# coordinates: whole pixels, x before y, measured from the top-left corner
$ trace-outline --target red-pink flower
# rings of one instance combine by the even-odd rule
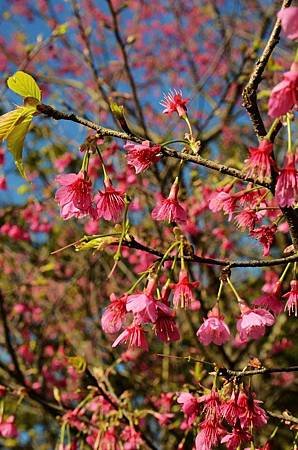
[[[241,428],[241,427],[237,427],[232,430],[232,432],[227,434],[221,439],[221,443],[225,444],[227,449],[230,450],[237,450],[241,444],[248,442],[252,440],[252,435],[246,430]]]
[[[233,186],[229,185],[224,188],[212,194],[209,204],[209,209],[213,212],[217,212],[223,210],[225,214],[229,214],[229,220],[231,220],[233,214],[239,197],[237,195],[229,193],[232,187]]]
[[[133,324],[126,328],[116,339],[113,343],[112,346],[113,348],[120,344],[125,343],[123,344],[128,344],[129,347],[134,348],[140,348],[146,351],[149,349],[144,330],[143,329],[138,323],[133,323]]]
[[[261,182],[270,180],[271,174],[271,166],[274,163],[271,155],[273,148],[273,144],[264,138],[256,149],[255,147],[249,147],[249,152],[250,154],[248,159],[244,161],[245,165],[243,170],[246,172],[246,177],[249,178],[249,177],[256,178]]]
[[[210,420],[204,420],[200,425],[200,430],[195,440],[195,450],[211,450],[214,446],[218,445],[219,441],[221,437],[225,431],[218,422]]]
[[[283,31],[287,37],[288,38],[293,40],[298,39],[298,7],[292,6],[293,7],[289,6],[291,7],[284,8],[279,11],[277,15],[277,17],[281,20],[281,24]]]
[[[283,295],[283,298],[286,298],[287,300],[285,307],[285,310],[287,310],[289,315],[294,314],[296,318],[298,315],[298,280],[292,280],[290,284],[291,288],[291,290],[287,293]]]
[[[260,227],[251,231],[250,235],[259,241],[263,246],[263,256],[268,256],[270,251],[271,246],[273,242],[277,227],[274,223],[273,225],[263,225]]]
[[[101,319],[101,323],[103,330],[107,333],[111,333],[111,334],[119,332],[122,326],[124,319],[126,315],[126,310],[127,294],[122,295],[119,299],[114,295],[116,294],[111,294],[110,299],[110,303],[105,310]]]
[[[94,199],[96,206],[98,217],[110,221],[110,220],[115,222],[118,221],[124,209],[125,205],[124,197],[124,193],[117,190],[113,187],[111,182],[109,179],[105,179],[104,182],[105,187],[104,191],[99,191],[96,195]]]
[[[248,209],[244,209],[244,210],[237,214],[234,218],[235,223],[238,228],[252,230],[255,226],[256,222],[259,220],[259,216],[257,212],[253,210]]]
[[[182,405],[182,410],[185,415],[189,417],[194,416],[194,420],[197,415],[199,411],[199,405],[196,397],[191,394],[192,393],[186,392],[181,392],[177,398],[177,402]]]
[[[155,145],[151,146],[148,140],[141,143],[142,144],[137,144],[132,142],[128,142],[123,146],[127,151],[127,156],[126,154],[128,165],[133,166],[137,174],[147,169],[154,163],[158,162],[160,158],[160,152],[161,148],[160,145]]]
[[[268,311],[264,309],[250,309],[244,302],[240,304],[241,314],[241,318],[237,322],[237,329],[239,333],[241,340],[246,341],[250,339],[258,339],[264,335],[266,326],[271,326],[274,324],[275,320],[274,316]]]
[[[130,295],[127,297],[126,310],[135,314],[140,314],[143,322],[149,321],[153,323],[156,322],[158,316],[157,307],[157,300],[154,298],[153,293],[156,287],[156,279],[153,277],[149,279],[148,284],[144,291],[139,293]]]
[[[0,190],[5,190],[7,189],[7,185],[6,178],[4,176],[0,176]]]
[[[161,302],[157,302],[157,318],[154,324],[154,331],[158,338],[162,341],[166,343],[172,342],[176,341],[180,339],[180,334],[175,319],[175,314],[168,306]]]
[[[174,289],[173,302],[175,308],[181,307],[182,308],[190,308],[191,302],[195,300],[194,295],[192,289],[197,287],[200,285],[200,281],[191,282],[189,281],[188,274],[186,270],[181,270],[179,274],[179,278],[178,283],[171,284],[171,288]]]
[[[298,171],[295,166],[295,161],[296,159],[294,154],[288,154],[286,158],[286,162],[285,167],[281,170],[277,180],[275,191],[275,197],[278,203],[282,207],[290,207],[294,205],[294,203],[298,201]]]
[[[183,99],[182,95],[182,91],[180,89],[179,91],[175,89],[174,91],[169,91],[169,93],[168,94],[164,94],[164,99],[159,103],[166,108],[163,111],[163,113],[168,113],[177,112],[179,116],[179,117],[183,117],[187,112],[186,104],[188,103],[189,99]]]
[[[272,118],[276,118],[281,116],[289,112],[292,108],[298,104],[298,63],[294,62],[291,67],[290,71],[283,73],[283,80],[274,87],[271,93],[269,101],[269,109],[268,113]]]
[[[241,391],[238,397],[238,405],[242,408],[242,412],[239,418],[242,428],[247,428],[254,427],[259,428],[265,425],[268,421],[268,417],[264,409],[258,405],[263,402],[255,399],[255,394],[251,392],[248,393],[248,396],[245,392]]]
[[[5,420],[0,422],[0,435],[5,438],[15,438],[18,434],[18,432],[15,423],[15,417],[11,415]]]
[[[228,327],[223,320],[223,316],[221,316],[217,307],[214,307],[208,314],[208,319],[204,319],[204,323],[201,326],[197,332],[198,339],[204,346],[208,345],[212,342],[217,345],[222,345],[230,339],[230,331]]]
[[[264,308],[269,310],[276,315],[280,314],[283,309],[283,304],[279,298],[279,295],[273,292],[271,293],[265,293],[263,294],[255,300],[254,299],[253,305],[259,307]]]
[[[173,184],[170,191],[168,198],[162,200],[161,203],[156,206],[153,210],[151,214],[154,220],[173,222],[182,223],[187,220],[187,216],[186,212],[183,208],[178,201],[178,197],[179,185],[177,179]]]
[[[92,213],[91,183],[91,182],[82,171],[77,174],[74,173],[57,175],[56,180],[61,186],[57,191],[55,197],[56,200],[59,204],[61,217],[66,220],[72,217],[82,217],[88,214]]]
[[[237,392],[233,391],[230,399],[223,404],[221,410],[222,416],[230,425],[235,426],[236,423],[240,416],[243,412],[243,408],[238,404],[238,400],[239,392]]]

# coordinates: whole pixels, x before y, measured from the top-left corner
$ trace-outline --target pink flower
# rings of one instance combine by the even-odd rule
[[[162,341],[166,343],[172,342],[176,341],[180,339],[180,334],[175,319],[175,315],[168,306],[161,302],[157,302],[157,318],[154,324],[154,331],[157,337]]]
[[[296,318],[298,315],[298,280],[293,280],[290,282],[291,290],[287,293],[282,296],[287,299],[286,305],[285,306],[285,310],[287,310],[290,316],[293,312]]]
[[[123,446],[124,450],[136,450],[140,448],[143,443],[140,432],[137,432],[133,426],[126,426],[122,432],[121,434],[121,438],[122,438],[124,442]]]
[[[243,412],[244,411],[242,407],[238,404],[238,398],[239,392],[237,392],[233,391],[230,399],[222,405],[222,410],[221,408],[222,416],[230,425],[235,426],[236,423],[240,416]]]
[[[185,415],[190,417],[192,416],[196,417],[199,411],[199,405],[196,397],[194,396],[190,393],[186,392],[181,392],[176,401],[180,404],[182,404],[182,410]]]
[[[246,177],[249,178],[249,177],[256,178],[261,182],[270,180],[271,174],[271,167],[274,163],[271,155],[273,148],[273,144],[265,139],[263,139],[257,148],[253,147],[248,148],[250,154],[248,159],[244,161],[245,165],[243,170],[246,172]]]
[[[153,277],[149,279],[148,284],[144,291],[140,293],[127,296],[126,310],[135,314],[141,314],[142,320],[144,322],[151,321],[153,324],[157,319],[158,315],[157,310],[157,300],[153,297],[153,293],[156,287],[156,279]]]
[[[277,17],[281,20],[281,24],[283,31],[287,37],[288,38],[293,40],[298,39],[298,7],[296,7],[292,6],[292,7],[283,8],[278,12]]]
[[[132,142],[128,142],[123,146],[127,151],[127,159],[128,165],[133,166],[137,174],[145,170],[151,166],[151,164],[156,163],[160,158],[159,154],[161,149],[160,145],[156,145],[150,146],[150,141],[142,141],[142,144],[137,144]]]
[[[264,225],[250,232],[250,235],[259,241],[263,246],[263,256],[268,256],[270,251],[270,248],[274,240],[274,238],[277,228],[275,224],[271,225]]]
[[[0,176],[0,190],[5,190],[7,189],[7,185],[6,178],[2,176]]]
[[[214,446],[218,445],[219,441],[221,437],[225,431],[218,422],[206,420],[200,424],[200,431],[196,437],[195,442],[195,450],[211,450]]]
[[[73,155],[70,153],[65,153],[65,154],[58,158],[54,161],[54,166],[57,170],[58,172],[62,172],[69,166],[73,159]]]
[[[294,62],[291,67],[290,71],[283,73],[283,80],[274,87],[271,93],[268,106],[269,108],[268,114],[273,118],[279,117],[285,114],[291,110],[298,102],[298,63]]]
[[[253,210],[244,209],[244,210],[237,214],[234,218],[235,223],[238,228],[252,230],[255,226],[256,222],[260,219],[257,212]]]
[[[275,197],[278,203],[282,207],[290,207],[294,205],[294,203],[298,201],[298,171],[295,166],[295,159],[296,159],[294,154],[288,154],[286,158],[286,162],[285,167],[281,170],[277,180],[275,191]]]
[[[0,423],[0,435],[5,438],[15,438],[18,434],[18,432],[14,422],[15,422],[15,417],[11,415],[5,420]]]
[[[175,308],[181,307],[182,308],[189,308],[191,304],[195,299],[193,294],[192,289],[197,287],[200,285],[200,281],[190,282],[188,278],[188,274],[186,270],[181,270],[179,274],[179,279],[178,283],[172,284],[171,287],[174,291],[173,301]]]
[[[242,312],[241,318],[237,322],[237,329],[239,333],[241,340],[246,341],[250,339],[258,339],[264,335],[266,326],[272,326],[275,321],[274,316],[268,311],[264,309],[250,309],[244,302],[240,304],[241,314]]]
[[[163,111],[163,113],[171,113],[176,111],[178,113],[179,117],[182,117],[186,115],[187,111],[186,105],[189,101],[189,99],[183,99],[181,90],[177,91],[176,89],[173,91],[170,90],[168,94],[164,94],[164,99],[159,103],[166,108]]]
[[[102,217],[106,220],[115,222],[118,221],[124,209],[125,205],[124,197],[124,193],[117,190],[113,188],[111,181],[108,179],[104,179],[105,188],[104,192],[100,191],[96,195],[94,199],[96,206],[98,217]]]
[[[217,345],[222,345],[230,339],[230,331],[228,327],[223,320],[223,316],[221,316],[217,307],[214,307],[208,314],[208,319],[204,319],[204,322],[201,326],[197,332],[198,339],[204,346],[208,345],[212,342]]]
[[[242,443],[244,443],[248,442],[252,440],[252,436],[249,432],[245,430],[240,427],[237,427],[232,430],[232,432],[227,434],[221,439],[221,443],[225,443],[227,449],[230,450],[237,450]]]
[[[113,348],[120,344],[125,343],[123,344],[128,344],[129,347],[134,348],[140,348],[146,351],[149,349],[147,339],[146,341],[145,333],[143,329],[139,324],[135,323],[125,329],[117,338],[113,343],[112,346]]]
[[[102,317],[101,322],[102,327],[105,332],[113,334],[119,332],[122,326],[124,319],[126,315],[126,311],[127,293],[118,298],[113,294],[111,294],[110,299],[111,302],[105,310]]]
[[[187,219],[187,215],[184,209],[179,203],[177,199],[178,195],[179,187],[177,179],[173,184],[170,191],[168,198],[162,200],[161,203],[154,208],[151,214],[153,219],[160,221],[164,220],[170,222],[184,223]]]
[[[283,304],[279,298],[278,294],[277,294],[273,292],[271,294],[267,293],[262,294],[262,295],[255,300],[254,299],[253,305],[255,306],[264,308],[269,310],[276,315],[280,314],[282,312],[283,308]]]
[[[58,175],[55,180],[62,186],[57,191],[55,197],[56,201],[59,203],[61,217],[66,220],[72,217],[76,217],[80,218],[92,212],[91,185],[90,180],[81,172],[77,174],[74,173]]]
[[[259,428],[265,425],[268,421],[268,417],[264,409],[258,405],[263,402],[255,399],[255,394],[251,392],[248,393],[248,395],[242,391],[239,395],[238,400],[238,404],[242,409],[243,411],[239,417],[242,428],[249,428],[254,427]]]
[[[223,210],[225,214],[229,214],[229,220],[231,220],[233,214],[235,209],[238,198],[238,197],[230,193],[231,187],[233,186],[229,185],[224,188],[223,189],[212,194],[209,204],[209,209],[213,212],[218,212],[222,210]]]

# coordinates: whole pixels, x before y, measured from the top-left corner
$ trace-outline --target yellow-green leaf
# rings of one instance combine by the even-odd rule
[[[76,356],[72,357],[69,357],[67,358],[69,363],[80,373],[84,372],[86,370],[87,364],[85,359],[81,356]]]
[[[23,97],[32,97],[41,102],[41,92],[36,82],[32,76],[22,71],[17,71],[14,75],[8,78],[7,83],[8,87],[13,91]]]
[[[22,161],[22,153],[24,141],[25,137],[27,133],[32,120],[32,116],[31,116],[25,118],[22,122],[15,126],[10,133],[7,138],[7,144],[8,148],[13,155],[16,165],[22,177],[26,178],[24,167]]]
[[[18,108],[5,114],[1,116],[0,117],[0,141],[7,138],[10,133],[14,127],[26,117],[27,113],[27,108],[22,107],[18,107]]]

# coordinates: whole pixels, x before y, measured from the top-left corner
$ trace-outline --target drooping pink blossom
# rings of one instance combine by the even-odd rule
[[[5,438],[13,438],[17,437],[18,433],[17,428],[15,424],[15,417],[11,415],[5,420],[1,420],[0,425],[0,435]]]
[[[181,90],[176,90],[176,89],[172,91],[171,90],[167,93],[169,94],[164,94],[164,99],[159,103],[165,108],[162,113],[168,113],[177,112],[180,118],[186,115],[187,111],[186,105],[189,101],[189,99],[183,99],[182,92]]]
[[[172,222],[182,223],[187,220],[187,216],[186,212],[183,208],[178,201],[178,197],[179,185],[176,179],[171,188],[169,195],[166,199],[162,199],[161,203],[156,206],[152,211],[151,215],[154,220]]]
[[[122,295],[119,299],[114,295],[116,294],[111,294],[110,299],[110,303],[105,310],[101,319],[101,323],[103,330],[107,333],[111,333],[111,334],[119,332],[122,326],[124,319],[126,315],[126,310],[127,294]]]
[[[181,409],[186,416],[197,416],[197,415],[199,411],[199,404],[196,397],[190,393],[188,392],[181,392],[177,398],[177,402],[182,405]]]
[[[111,181],[107,177],[104,181],[105,188],[104,191],[99,191],[94,198],[96,204],[96,208],[98,216],[98,218],[103,218],[108,221],[112,221],[117,222],[119,219],[124,209],[125,205],[124,197],[124,193],[115,189],[112,185]]]
[[[157,307],[157,300],[154,298],[153,293],[156,288],[156,279],[153,277],[149,279],[148,284],[144,291],[139,293],[130,295],[127,297],[126,310],[135,314],[142,314],[143,323],[149,321],[153,323],[156,322],[158,316]]]
[[[294,203],[298,201],[298,171],[296,168],[295,163],[296,159],[294,154],[288,154],[286,158],[286,162],[284,168],[280,172],[277,181],[275,191],[275,197],[278,203],[282,207],[290,207],[294,205]]]
[[[252,427],[259,428],[263,427],[268,422],[268,416],[263,408],[259,406],[262,402],[255,399],[255,394],[250,391],[247,395],[245,391],[240,391],[238,398],[238,405],[242,408],[242,412],[239,417],[240,422],[242,429],[248,429]]]
[[[249,209],[244,209],[244,210],[237,214],[234,218],[235,223],[238,228],[243,229],[248,229],[249,231],[253,229],[254,228],[256,223],[260,218],[257,212],[253,210]]]
[[[143,328],[137,323],[133,323],[133,324],[126,328],[116,339],[113,343],[112,346],[113,348],[122,343],[127,344],[131,348],[138,348],[142,349],[146,351],[149,349],[147,340]]]
[[[77,174],[74,173],[57,175],[56,180],[61,186],[56,192],[55,199],[59,204],[61,217],[66,220],[72,217],[80,218],[91,213],[92,209],[91,187],[91,183],[87,176],[82,171]]]
[[[270,251],[271,246],[274,240],[275,232],[276,234],[277,227],[274,223],[273,225],[263,225],[260,227],[251,231],[250,235],[259,241],[263,246],[263,256],[268,256]]]
[[[198,287],[201,283],[198,281],[190,282],[189,280],[187,271],[185,269],[180,271],[179,275],[179,279],[177,283],[173,283],[170,287],[174,290],[173,301],[174,307],[177,308],[180,306],[182,308],[189,308],[192,302],[195,300],[194,297],[193,289]]]
[[[161,302],[157,302],[157,318],[154,324],[153,328],[156,335],[160,340],[166,343],[172,342],[176,341],[180,339],[180,335],[179,330],[177,326],[174,313],[168,306]]]
[[[276,293],[272,292],[271,294],[267,293],[262,294],[261,296],[254,300],[253,304],[254,306],[264,308],[270,310],[273,314],[277,315],[281,313],[284,309],[283,304],[279,297],[280,296]]]
[[[236,207],[237,199],[238,201],[238,196],[230,193],[232,186],[233,185],[229,185],[224,188],[217,190],[211,197],[209,204],[209,209],[213,212],[218,212],[222,210],[224,211],[224,213],[229,215],[228,220],[231,220]]]
[[[212,450],[215,446],[219,444],[219,442],[225,431],[219,422],[206,420],[200,424],[200,430],[196,437],[195,442],[195,450]]]
[[[249,147],[249,158],[245,160],[244,172],[246,173],[246,177],[249,178],[249,177],[256,178],[261,182],[265,181],[269,181],[271,176],[271,167],[274,163],[271,155],[273,150],[273,144],[264,138],[260,143],[258,147]]]
[[[285,33],[286,37],[293,40],[298,39],[298,7],[292,6],[289,7],[281,9],[276,16],[281,20],[281,24],[283,32]]]
[[[284,309],[287,310],[289,315],[294,314],[296,318],[298,315],[298,280],[292,280],[290,283],[291,288],[290,291],[283,295],[283,298],[286,298],[287,300],[286,304]]]
[[[218,345],[222,345],[230,339],[230,331],[228,327],[225,323],[222,315],[220,315],[218,308],[214,307],[208,314],[208,318],[204,319],[204,323],[200,327],[197,333],[198,338],[201,343],[206,346],[213,342],[214,344]]]
[[[252,436],[251,433],[246,430],[241,428],[242,427],[237,427],[233,428],[232,432],[227,434],[221,439],[221,443],[225,444],[227,449],[230,450],[237,450],[241,444],[248,442],[252,440]]]
[[[264,309],[259,308],[253,309],[249,308],[244,302],[240,304],[241,316],[238,320],[236,325],[240,336],[240,340],[246,341],[250,339],[258,339],[264,335],[266,326],[271,326],[274,324],[275,320],[274,316],[268,311]]]
[[[234,389],[229,400],[223,403],[222,406],[221,410],[222,416],[230,425],[235,426],[237,421],[238,421],[240,416],[243,412],[244,411],[242,406],[238,404],[238,400],[239,392],[235,392]]]
[[[276,118],[286,114],[288,112],[295,106],[298,104],[298,63],[294,62],[291,67],[290,71],[283,73],[283,80],[275,86],[272,90],[270,97],[268,106],[269,108],[268,113],[272,118]]]
[[[160,151],[161,149],[160,145],[152,145],[151,147],[150,141],[146,140],[141,143],[142,144],[138,144],[131,142],[127,142],[124,146],[127,152],[126,156],[127,158],[128,165],[133,166],[137,174],[147,169],[154,163],[158,162],[160,158]]]
[[[126,426],[123,430],[121,434],[121,437],[124,443],[123,445],[123,449],[126,450],[136,450],[140,448],[143,443],[143,441],[141,437],[141,433],[135,430],[136,429],[132,426]]]

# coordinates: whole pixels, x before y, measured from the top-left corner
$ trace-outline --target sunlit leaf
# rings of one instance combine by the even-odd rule
[[[22,71],[17,71],[14,75],[8,78],[7,83],[8,87],[13,91],[23,97],[30,97],[34,98],[39,101],[41,100],[41,92],[38,86],[33,77],[26,73]]]
[[[8,135],[9,135],[11,131],[23,118],[27,116],[27,112],[26,110],[27,108],[22,107],[18,107],[18,108],[5,114],[1,116],[0,117],[0,141],[6,139]]]
[[[14,157],[15,163],[22,177],[26,178],[24,167],[22,161],[22,153],[24,141],[25,137],[27,133],[32,120],[32,116],[30,116],[25,118],[22,122],[15,126],[10,133],[7,138],[7,144],[8,148]]]
[[[80,373],[84,372],[86,369],[87,364],[84,358],[80,356],[76,356],[74,357],[68,357],[68,362]]]

